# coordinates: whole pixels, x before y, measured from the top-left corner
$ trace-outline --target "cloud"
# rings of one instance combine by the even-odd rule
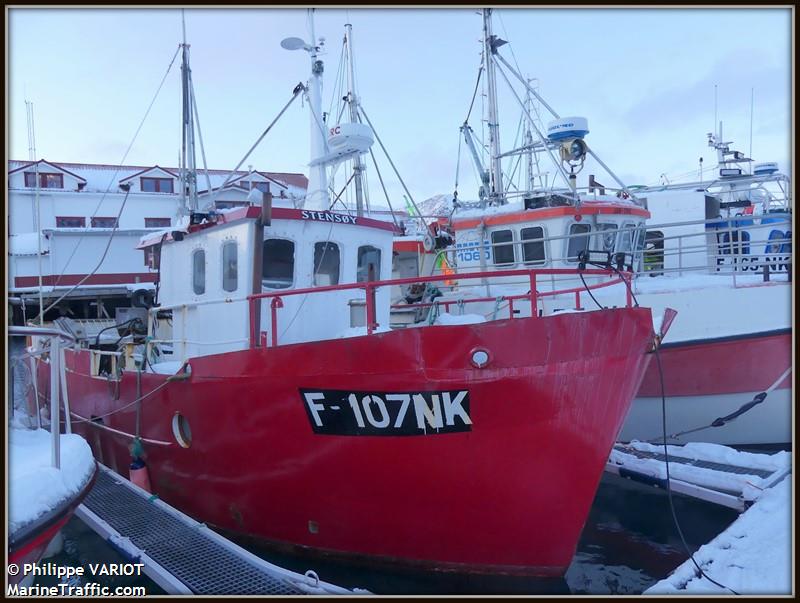
[[[763,106],[781,103],[788,108],[790,73],[788,65],[781,65],[771,61],[767,55],[756,50],[741,50],[719,61],[699,80],[679,82],[675,87],[652,91],[625,112],[625,122],[632,131],[646,131],[681,125],[700,120],[710,123],[708,117],[713,109],[714,95],[714,85],[718,85],[719,118],[723,119],[726,114],[745,115],[745,106],[749,105],[750,89],[755,89],[756,97]]]

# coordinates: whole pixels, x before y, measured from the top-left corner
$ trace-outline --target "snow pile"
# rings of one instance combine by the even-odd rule
[[[441,313],[436,319],[434,324],[439,325],[457,325],[474,324],[486,322],[487,320],[483,315],[475,314],[469,314],[455,315],[447,313]]]
[[[691,443],[681,446],[667,446],[671,461],[679,458],[720,463],[758,470],[775,471],[789,468],[791,463],[791,454],[784,451],[770,455],[741,452],[725,446],[707,443]],[[743,474],[723,472],[676,462],[670,462],[669,466],[671,479],[686,481],[702,486],[742,494],[749,500],[756,499],[765,479],[753,474]],[[642,474],[666,480],[666,464],[662,462],[655,462],[651,459],[640,459],[614,448],[609,458],[611,462]],[[637,450],[662,454],[664,450],[663,445],[655,445],[634,441],[628,445]]]
[[[9,463],[8,500],[9,515],[8,524],[10,534],[51,510],[70,497],[79,493],[94,473],[95,463],[90,447],[83,438],[75,434],[60,435],[60,470],[51,466],[51,434],[41,429],[31,430],[10,427],[8,444]]]
[[[335,338],[348,338],[362,336],[366,336],[367,334],[366,326],[359,327],[351,327],[346,329],[337,335]],[[380,326],[373,330],[373,334],[377,333],[381,333],[388,332],[392,330],[390,327]]]
[[[757,502],[737,519],[728,529],[694,553],[694,558],[706,574],[714,580],[739,593],[749,595],[761,594],[765,595],[788,594],[792,592],[791,535],[792,531],[791,508],[791,479],[788,475],[783,481],[765,492]],[[690,558],[675,570],[670,576],[651,587],[644,593],[657,595],[683,593],[700,594],[732,594],[698,575],[697,570]]]

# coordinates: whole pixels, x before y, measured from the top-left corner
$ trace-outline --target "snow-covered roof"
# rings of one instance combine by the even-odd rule
[[[81,180],[86,182],[85,191],[103,192],[107,190],[116,191],[119,183],[147,171],[156,168],[175,174],[179,173],[180,169],[171,167],[127,165],[121,166],[102,164],[47,162],[40,160],[46,164],[70,174]],[[308,179],[304,174],[294,173],[259,171],[261,175],[283,185],[306,189],[308,185]],[[209,169],[208,174],[212,188],[221,186],[231,172],[230,170]],[[8,160],[9,174],[34,165],[32,161]],[[235,172],[232,180],[247,176],[250,171],[240,170]],[[199,184],[205,184],[205,170],[199,169],[197,175]]]
[[[85,178],[65,168],[61,165],[54,164],[43,159],[38,161],[18,162],[9,161],[9,175],[18,171],[33,168],[36,164],[40,164],[40,172],[41,170],[41,166],[46,166],[59,172],[67,174],[81,181],[86,182]],[[12,163],[20,164],[12,167]]]

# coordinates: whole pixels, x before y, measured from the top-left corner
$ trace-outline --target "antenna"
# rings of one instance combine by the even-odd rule
[[[750,136],[749,153],[748,157],[752,159],[753,155],[752,153],[753,133],[753,124],[754,102],[754,88],[751,88],[751,100],[750,123]],[[753,168],[753,164],[750,164],[752,174]]]
[[[43,326],[44,312],[42,282],[42,230],[39,191],[40,187],[39,163],[35,158],[36,154],[34,117],[33,102],[25,100],[26,108],[29,151],[29,159],[34,162],[35,194],[35,202],[37,241],[38,245],[37,249],[38,275],[39,311],[39,324]]]
[[[718,87],[716,83],[714,86],[714,128],[716,129],[718,123],[717,106],[718,108],[717,101],[717,91]]]

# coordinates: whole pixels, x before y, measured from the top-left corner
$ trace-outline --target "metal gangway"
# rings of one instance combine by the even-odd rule
[[[761,493],[782,481],[791,471],[790,453],[779,453],[775,455],[744,453],[728,448],[735,462],[730,462],[711,451],[726,449],[722,446],[705,444],[700,447],[689,444],[681,447],[669,445],[668,456],[664,454],[663,446],[637,442],[615,444],[605,468],[606,472],[638,482],[664,489],[670,488],[673,492],[727,507],[743,512],[757,500]],[[666,462],[667,458],[670,466],[669,484],[667,483]]]
[[[320,580],[315,572],[296,573],[265,561],[174,508],[103,465],[100,465],[95,485],[75,514],[131,563],[143,563],[145,574],[170,594],[218,595],[343,595],[363,594],[367,591],[345,589]]]

